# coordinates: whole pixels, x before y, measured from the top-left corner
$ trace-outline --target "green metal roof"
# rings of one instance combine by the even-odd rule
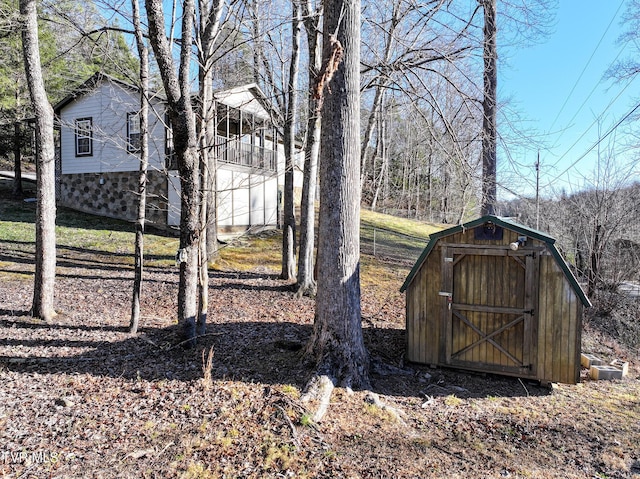
[[[566,262],[562,257],[555,245],[556,240],[552,237],[538,230],[527,227],[510,219],[491,215],[487,215],[478,219],[431,234],[428,243],[405,280],[400,290],[401,292],[405,291],[432,250],[439,239],[491,222],[502,227],[541,241],[545,243],[560,268],[585,307],[590,307],[591,303],[582,289],[573,273]]]

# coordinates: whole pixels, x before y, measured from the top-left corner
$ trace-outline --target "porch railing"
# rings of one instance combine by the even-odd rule
[[[277,161],[276,152],[270,149],[256,145],[241,142],[234,138],[226,138],[222,136],[216,136],[216,152],[218,160],[227,163],[268,170],[272,171],[276,171]]]

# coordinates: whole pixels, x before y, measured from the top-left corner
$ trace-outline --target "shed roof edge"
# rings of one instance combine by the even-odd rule
[[[441,238],[455,234],[466,229],[474,228],[488,222],[493,222],[498,225],[526,235],[546,243],[549,250],[584,306],[591,307],[592,305],[573,273],[555,245],[556,240],[552,237],[538,230],[525,226],[510,219],[491,215],[487,215],[466,223],[442,230],[431,235],[428,243],[411,270],[400,289],[400,292],[405,292],[413,280],[418,271],[434,247],[436,242]]]

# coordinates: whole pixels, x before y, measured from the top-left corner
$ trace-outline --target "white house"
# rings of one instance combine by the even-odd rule
[[[137,173],[139,169],[138,147],[140,136],[138,113],[140,108],[139,89],[110,76],[97,73],[54,107],[60,126],[59,185],[58,204],[90,213],[127,220],[135,220],[137,204]],[[238,231],[276,225],[279,211],[279,189],[283,183],[284,155],[271,120],[273,109],[256,84],[251,84],[216,93],[217,133],[215,151],[217,159],[216,191],[218,227],[221,231]],[[180,211],[179,179],[172,148],[171,131],[166,122],[166,104],[160,96],[151,100],[149,127],[149,152],[147,221],[162,226],[179,225]],[[302,175],[297,175],[298,186]]]

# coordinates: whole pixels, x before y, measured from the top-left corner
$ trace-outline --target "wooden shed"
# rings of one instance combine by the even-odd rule
[[[578,383],[580,374],[581,330],[583,308],[592,306],[573,274],[555,246],[555,240],[547,235],[502,217],[486,216],[465,224],[434,233],[400,290],[406,293],[407,358],[414,362],[508,375],[548,382]]]

